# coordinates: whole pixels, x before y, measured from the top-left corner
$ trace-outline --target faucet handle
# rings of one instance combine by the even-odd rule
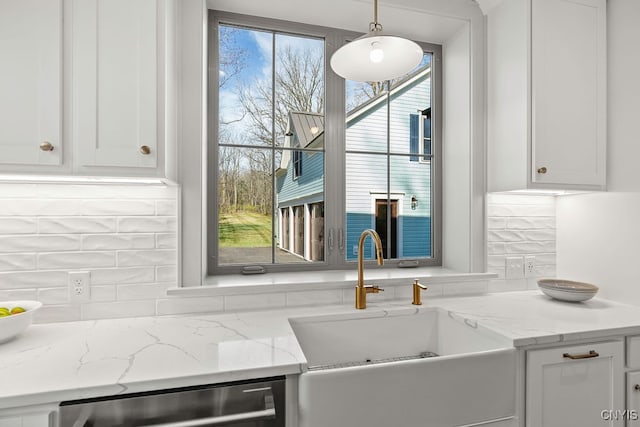
[[[413,286],[412,284],[413,292],[413,299],[412,304],[415,305],[422,305],[421,298],[421,290],[426,290],[429,288],[428,287],[420,283],[418,279],[414,279]]]
[[[364,287],[366,291],[366,293],[379,293],[380,291],[384,291],[384,289],[376,285],[365,285]]]

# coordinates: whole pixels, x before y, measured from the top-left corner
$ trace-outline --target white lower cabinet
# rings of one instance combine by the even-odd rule
[[[624,380],[624,341],[613,341],[527,351],[526,366],[526,427],[564,427],[570,425],[585,427],[623,426],[625,417]]]

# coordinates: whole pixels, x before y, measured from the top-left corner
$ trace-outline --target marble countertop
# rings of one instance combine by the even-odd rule
[[[233,313],[148,317],[31,325],[20,337],[0,345],[0,377],[4,386],[0,388],[0,409],[29,405],[168,388],[301,373],[305,369],[306,360],[287,320],[292,317],[347,313],[366,313],[412,307],[408,302],[373,303],[363,312],[349,306],[307,307]],[[421,307],[440,307],[498,332],[512,340],[515,347],[626,335],[640,334],[640,308],[599,299],[595,299],[582,303],[565,303],[549,299],[537,291],[528,291],[453,298],[432,298]]]

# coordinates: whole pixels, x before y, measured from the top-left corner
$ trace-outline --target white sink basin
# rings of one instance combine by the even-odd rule
[[[402,309],[386,311],[372,309],[347,314],[294,318],[289,320],[308,362],[309,371],[302,373],[299,380],[299,427],[354,426],[380,427],[399,426],[459,426],[501,420],[501,426],[515,425],[516,353],[508,339],[473,322],[436,308]]]

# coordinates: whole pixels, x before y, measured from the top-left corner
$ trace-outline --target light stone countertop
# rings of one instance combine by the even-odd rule
[[[327,314],[358,313],[364,315],[374,312],[412,308],[411,303],[403,302],[372,303],[364,312],[350,306],[306,307],[232,313],[149,317],[31,325],[20,337],[0,345],[0,377],[4,386],[0,388],[0,409],[109,395],[300,373],[306,368],[306,360],[288,322],[288,318]],[[439,307],[505,335],[518,347],[616,336],[640,334],[640,307],[626,305],[596,298],[583,303],[566,303],[553,300],[536,291],[527,291],[452,298],[432,298],[421,307]]]

